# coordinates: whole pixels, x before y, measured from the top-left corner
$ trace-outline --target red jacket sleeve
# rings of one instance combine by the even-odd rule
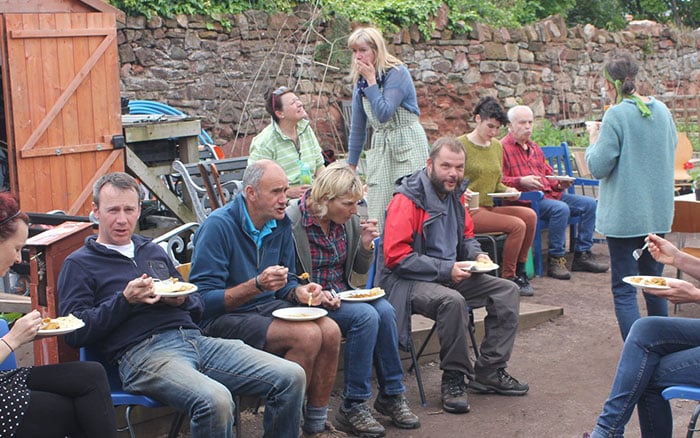
[[[385,264],[389,269],[393,269],[404,258],[413,252],[413,248],[414,234],[420,234],[425,213],[414,204],[411,200],[401,193],[397,193],[392,199],[387,209],[387,213],[384,228],[384,252]],[[385,230],[391,230],[388,234]]]

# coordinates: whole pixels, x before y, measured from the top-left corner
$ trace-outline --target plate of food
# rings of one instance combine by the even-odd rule
[[[317,307],[291,307],[274,310],[272,314],[274,317],[290,321],[308,321],[317,319],[326,316],[327,312],[325,309]]]
[[[85,326],[85,323],[80,319],[71,314],[67,316],[55,318],[46,318],[42,319],[40,330],[38,332],[38,336],[51,336],[69,333],[79,329]]]
[[[573,182],[577,178],[566,175],[549,175],[545,178],[552,180],[568,182]]]
[[[177,278],[172,277],[168,279],[154,282],[154,293],[163,297],[177,297],[187,295],[197,291],[197,286],[191,283],[179,281]]]
[[[636,287],[648,289],[656,289],[661,290],[666,289],[670,289],[667,282],[668,278],[663,277],[638,275],[636,276],[628,276],[623,278],[623,281],[627,283]]]
[[[462,268],[462,270],[473,272],[477,273],[488,272],[498,269],[499,265],[491,261],[487,262],[479,261],[466,261],[470,264]]]
[[[520,192],[502,192],[498,193],[487,193],[487,197],[488,196],[495,198],[516,198],[520,196]]]
[[[346,291],[338,293],[338,295],[343,301],[354,302],[363,302],[372,301],[385,296],[385,291],[381,288],[376,287],[369,289],[361,289]]]

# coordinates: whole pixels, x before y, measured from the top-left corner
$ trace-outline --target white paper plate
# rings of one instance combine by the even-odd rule
[[[467,267],[463,267],[462,270],[471,272],[478,273],[490,272],[499,268],[498,264],[493,263],[487,266],[478,265],[475,261],[468,261],[469,265]]]
[[[488,196],[495,198],[516,198],[520,196],[520,192],[503,192],[499,193],[487,193],[487,197]]]
[[[326,316],[327,312],[325,309],[316,307],[289,307],[291,308],[276,309],[272,314],[274,317],[290,321],[308,321],[317,319]]]
[[[154,294],[163,297],[176,297],[188,295],[199,290],[195,284],[184,282],[176,282],[174,283],[162,281],[154,283],[156,284]],[[164,291],[158,291],[159,285],[164,285],[165,283],[169,283],[175,286],[179,286],[184,285],[188,287],[188,289],[179,291],[172,292]]]
[[[662,278],[668,282],[671,278],[664,277],[648,276],[638,275],[636,276],[628,276],[623,278],[623,281],[631,285],[639,288],[650,289],[654,289],[661,290],[670,289],[670,286],[664,286],[648,283],[652,278]]]
[[[362,296],[370,293],[370,289],[358,289],[338,293],[338,295],[343,301],[354,302],[363,302],[372,301],[385,296],[385,292],[381,289],[381,293],[368,296]]]
[[[547,178],[547,179],[560,181],[571,182],[575,181],[576,178],[574,177],[569,176],[565,175],[550,175],[545,177]]]
[[[45,330],[39,330],[37,336],[52,336],[66,334],[77,330],[85,326],[85,324],[81,319],[80,323],[68,328],[64,328]]]

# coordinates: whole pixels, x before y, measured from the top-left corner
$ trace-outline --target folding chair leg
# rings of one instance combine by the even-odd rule
[[[417,367],[417,359],[420,358],[433,334],[436,328],[436,323],[434,323],[425,339],[422,344],[417,354],[415,354],[415,359],[410,367],[409,366],[408,372],[410,372]],[[411,338],[411,350],[412,356],[414,353],[413,342]]]
[[[468,310],[468,315],[469,319],[468,324],[468,329],[469,335],[472,345],[473,350],[475,355],[475,360],[479,358],[479,346],[477,343],[475,331],[475,321],[473,311],[471,307]]]
[[[422,406],[425,407],[427,406],[427,402],[422,380],[420,369],[417,362],[417,357],[415,353],[412,339],[409,339],[410,344],[409,346],[412,362],[411,368],[415,369],[414,370],[418,387]]]
[[[688,427],[687,438],[692,438],[694,434],[694,432],[698,431],[698,429],[696,429],[696,425],[698,418],[700,415],[700,402],[696,407],[693,413],[689,422]]]
[[[126,407],[125,414],[125,420],[127,425],[127,429],[129,432],[131,438],[135,438],[135,431],[132,424],[131,423],[130,415],[132,407],[133,406],[129,405]]]

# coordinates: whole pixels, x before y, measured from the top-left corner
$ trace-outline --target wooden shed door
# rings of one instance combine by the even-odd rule
[[[89,214],[92,182],[107,172],[124,170],[123,150],[113,148],[112,137],[121,134],[119,75],[115,15],[102,13],[48,13],[43,14],[5,14],[3,19],[7,61],[3,60],[3,73],[8,76],[5,88],[9,93],[9,108],[5,108],[9,122],[8,140],[10,160],[14,160],[12,174],[12,190],[18,194],[23,210],[40,212],[59,209],[71,214]]]

